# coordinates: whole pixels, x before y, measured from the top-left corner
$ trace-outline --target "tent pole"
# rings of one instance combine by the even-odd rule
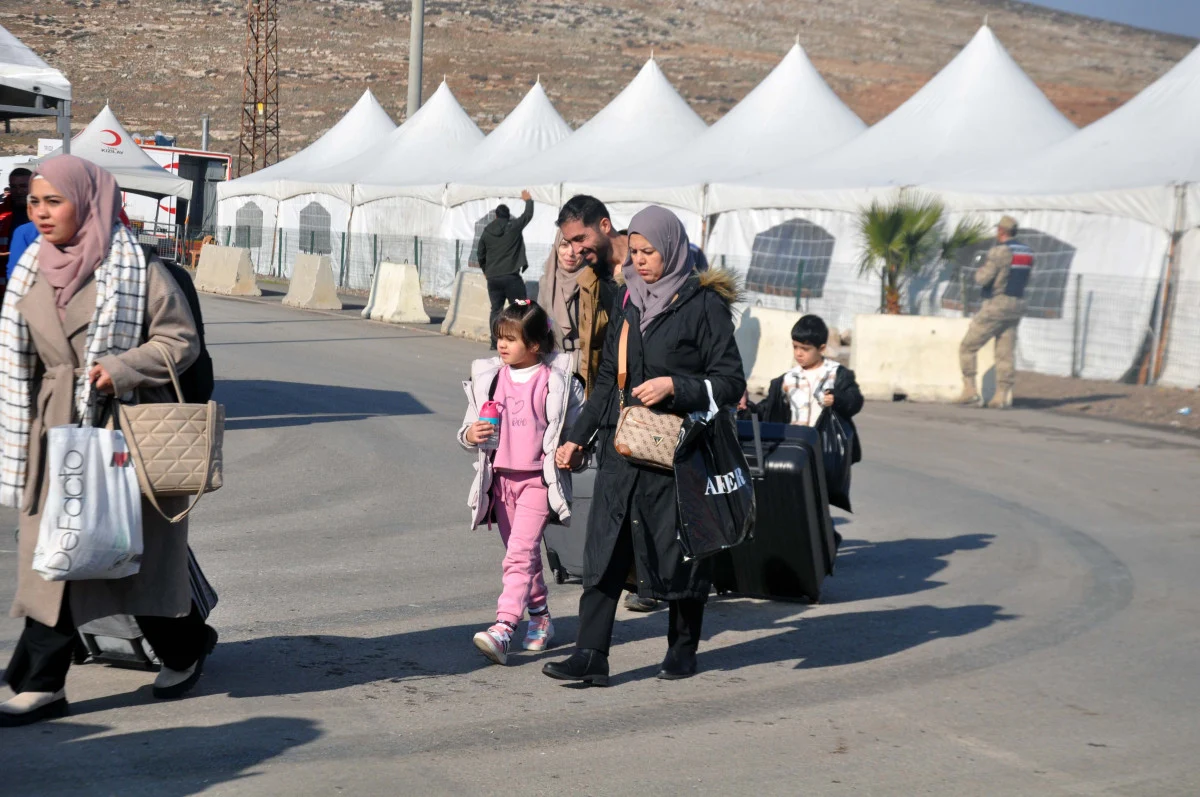
[[[1187,184],[1176,185],[1176,209],[1171,238],[1167,254],[1162,284],[1160,288],[1156,324],[1154,330],[1149,372],[1144,382],[1149,385],[1156,384],[1161,373],[1169,331],[1167,315],[1173,302],[1174,296],[1173,286],[1179,247],[1183,231]]]

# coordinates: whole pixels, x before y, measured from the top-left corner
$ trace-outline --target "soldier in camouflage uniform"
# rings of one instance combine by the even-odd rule
[[[997,226],[997,242],[989,251],[985,262],[974,275],[975,282],[982,287],[983,303],[960,346],[960,362],[964,383],[959,404],[976,404],[982,401],[976,387],[977,353],[989,340],[995,339],[996,394],[986,405],[991,408],[1006,408],[1011,406],[1015,371],[1015,349],[1018,326],[1024,311],[1024,296],[1033,265],[1033,251],[1015,238],[1018,228],[1016,220],[1009,216],[1003,216]]]

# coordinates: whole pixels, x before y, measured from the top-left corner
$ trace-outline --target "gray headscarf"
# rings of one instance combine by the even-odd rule
[[[646,284],[634,266],[630,255],[622,267],[631,302],[639,309],[641,316],[640,328],[643,333],[657,317],[667,310],[694,270],[694,261],[686,231],[681,221],[667,209],[653,205],[645,208],[634,216],[628,228],[629,235],[639,233],[663,256],[664,270],[661,278],[653,284]]]

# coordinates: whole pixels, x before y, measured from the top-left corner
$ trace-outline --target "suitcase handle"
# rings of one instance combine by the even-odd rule
[[[752,478],[762,479],[765,475],[765,464],[761,434],[760,419],[756,413],[751,413],[751,419],[756,459],[754,465],[750,466],[750,471]]]

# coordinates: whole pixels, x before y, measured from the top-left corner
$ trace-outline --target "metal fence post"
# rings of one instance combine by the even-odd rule
[[[969,317],[969,309],[967,295],[967,289],[965,268],[961,266],[958,269],[958,278],[960,290],[960,298],[962,306],[962,317],[965,318]]]
[[[377,269],[379,263],[378,244],[378,234],[372,234],[372,263],[371,265],[372,279],[374,279],[374,274]]]
[[[1073,326],[1072,355],[1071,376],[1076,378],[1080,376],[1082,369],[1082,364],[1080,360],[1082,345],[1081,337],[1082,323],[1082,274],[1076,274],[1075,280],[1074,317]]]
[[[462,241],[456,238],[455,243],[455,275],[461,270],[461,253]]]
[[[277,265],[277,269],[276,276],[282,277],[282,267],[283,253],[286,241],[286,231],[281,229],[280,232],[280,244],[278,248]]]
[[[797,274],[795,288],[795,306],[794,308],[798,313],[801,309],[802,291],[804,268],[804,262],[801,261],[797,270]]]
[[[346,248],[348,233],[343,233],[341,237],[340,273],[338,285],[344,287],[345,283],[346,265]]]

